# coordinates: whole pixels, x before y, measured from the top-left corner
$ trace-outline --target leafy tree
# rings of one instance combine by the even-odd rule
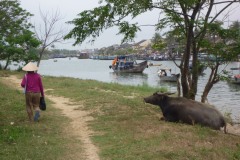
[[[30,60],[36,60],[37,57],[35,53],[32,52],[32,48],[36,47],[39,45],[39,41],[35,38],[33,32],[29,31],[32,25],[28,23],[28,19],[31,15],[30,13],[25,10],[23,10],[20,6],[19,2],[16,0],[9,1],[7,0],[1,0],[0,3],[0,17],[1,21],[0,30],[0,60],[6,60],[6,64],[4,68],[5,70],[11,62],[12,61],[19,61],[23,60],[23,61],[27,62]]]
[[[166,47],[166,43],[159,33],[155,33],[152,39],[152,47],[154,50],[161,51]]]
[[[230,25],[230,29],[232,29],[240,32],[240,22],[239,21],[235,21]]]
[[[173,59],[174,61],[175,57],[176,56],[181,56],[182,53],[184,53],[184,45],[186,42],[186,41],[183,34],[179,34],[181,33],[174,31],[176,30],[172,30],[167,32],[164,34],[166,36],[164,40],[165,40],[166,46],[168,48],[165,48],[168,53],[169,53],[169,57]]]
[[[240,43],[238,39],[239,35],[240,36],[239,32],[236,32],[236,30],[232,28],[226,29],[223,28],[221,22],[218,21],[208,25],[210,26],[208,28],[206,31],[206,35],[208,35],[202,40],[200,45],[203,50],[208,53],[212,53],[208,56],[212,58],[208,60],[205,64],[210,68],[211,72],[207,83],[205,87],[203,92],[201,102],[205,102],[207,98],[207,96],[209,92],[215,83],[224,78],[226,78],[224,74],[226,73],[221,70],[219,72],[219,69],[220,65],[224,65],[231,61],[235,59],[239,53],[239,49]]]
[[[200,48],[205,47],[203,42],[209,28],[213,22],[215,22],[217,17],[233,4],[240,1],[238,0],[228,0],[224,1],[208,0],[134,0],[100,0],[102,5],[91,10],[87,10],[80,13],[77,18],[67,23],[73,24],[75,26],[65,37],[66,39],[73,38],[77,39],[74,44],[82,43],[89,36],[93,42],[97,36],[98,37],[103,30],[115,26],[119,27],[119,33],[124,35],[122,42],[134,39],[136,32],[141,30],[139,23],[130,23],[125,20],[130,17],[133,19],[144,12],[151,11],[156,9],[160,9],[160,18],[157,24],[155,24],[157,32],[167,27],[170,28],[169,30],[174,37],[179,38],[183,44],[183,57],[179,65],[176,65],[180,68],[181,74],[181,79],[182,93],[185,98],[195,99],[198,83],[198,62],[199,64],[198,56]],[[192,55],[192,65],[193,67],[191,73],[189,70],[189,61]],[[213,67],[213,73],[217,75],[218,73],[218,67]],[[210,81],[210,85],[206,88],[211,88],[215,81]],[[215,6],[218,10],[213,13],[213,9]],[[235,57],[228,55],[230,60]],[[214,49],[221,49],[216,46]],[[216,33],[220,35],[220,30]]]

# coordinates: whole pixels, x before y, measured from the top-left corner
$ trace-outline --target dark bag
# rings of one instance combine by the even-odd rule
[[[46,105],[44,97],[40,97],[40,101],[39,108],[44,111],[45,109],[46,111]]]

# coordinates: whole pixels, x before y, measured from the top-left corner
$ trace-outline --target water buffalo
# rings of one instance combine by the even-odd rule
[[[222,114],[218,111],[212,106],[206,104],[191,100],[181,97],[169,97],[168,94],[164,93],[157,93],[157,92],[152,95],[148,97],[144,98],[144,101],[151,104],[160,106],[161,109],[165,120],[171,122],[181,122],[194,125],[194,124],[198,124],[200,125],[209,127],[216,130],[220,130],[221,127],[224,127],[224,131],[226,134],[226,123]]]

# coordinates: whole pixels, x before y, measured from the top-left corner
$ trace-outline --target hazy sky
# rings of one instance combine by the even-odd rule
[[[77,14],[85,10],[88,10],[93,8],[99,6],[99,0],[20,0],[21,6],[35,16],[30,20],[33,24],[37,25],[41,23],[41,19],[39,15],[39,7],[43,13],[47,12],[52,13],[58,10],[60,13],[63,20],[58,24],[69,30],[72,26],[65,24],[65,22],[70,21],[77,17]],[[61,49],[74,49],[72,50],[91,48],[99,48],[109,46],[115,44],[120,44],[122,37],[121,35],[115,35],[119,32],[117,28],[113,28],[104,31],[96,40],[94,44],[84,43],[75,47],[71,45],[75,42],[72,40],[66,44],[56,44],[56,48]],[[155,10],[155,11],[147,13],[141,16],[133,21],[138,23],[143,25],[150,24],[156,24],[159,17],[159,11]],[[155,32],[153,27],[142,27],[141,29],[142,31],[137,33],[137,37],[133,41],[137,42],[144,39],[151,39]],[[239,7],[232,13],[236,15],[230,20],[240,20],[238,10],[239,12]]]

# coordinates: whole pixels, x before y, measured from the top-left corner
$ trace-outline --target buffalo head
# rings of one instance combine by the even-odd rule
[[[145,97],[144,100],[147,104],[148,103],[155,105],[159,105],[159,101],[160,102],[166,98],[167,97],[169,97],[167,96],[175,93],[168,93],[154,92],[156,93],[152,93],[154,94],[148,97]]]

